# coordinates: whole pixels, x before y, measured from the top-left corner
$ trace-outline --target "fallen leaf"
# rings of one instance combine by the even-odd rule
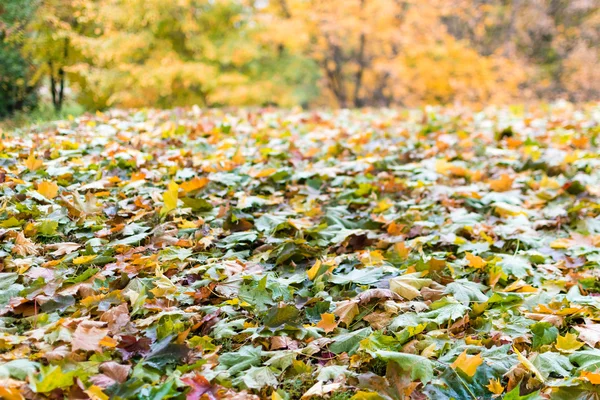
[[[31,171],[35,171],[43,166],[43,161],[36,158],[34,154],[33,150],[32,150],[29,155],[24,164]]]
[[[472,377],[475,375],[477,368],[483,363],[483,359],[480,353],[474,356],[467,355],[467,351],[465,349],[451,365],[452,368],[462,370],[467,376]]]
[[[510,190],[512,187],[514,179],[512,178],[507,174],[502,174],[499,179],[494,180],[490,180],[487,182],[492,190],[496,192],[502,192]]]
[[[164,205],[161,209],[161,214],[166,214],[173,210],[177,208],[179,186],[175,182],[171,181],[168,185],[167,190],[163,194],[163,201]]]
[[[585,371],[581,371],[580,376],[581,378],[586,380],[595,385],[600,385],[600,373],[594,372]]]
[[[78,324],[73,336],[72,343],[71,341],[72,351],[82,350],[99,352],[102,350],[100,342],[106,335],[109,329],[103,328],[106,323],[93,321],[83,321]]]
[[[473,253],[466,252],[466,259],[468,260],[468,264],[469,266],[474,268],[479,269],[483,268],[487,263],[484,259],[476,255],[471,254]]]
[[[40,194],[49,199],[53,199],[53,198],[57,197],[59,188],[57,184],[53,182],[49,181],[44,181],[40,183],[39,182],[37,190]]]
[[[499,379],[491,379],[490,378],[489,383],[486,387],[492,393],[496,395],[500,395],[504,392],[504,388],[501,384]]]
[[[335,315],[330,313],[325,313],[321,314],[321,320],[317,323],[317,327],[321,328],[322,329],[327,333],[331,332],[337,327],[337,323],[335,321]]]
[[[556,348],[560,351],[566,353],[572,353],[586,344],[577,340],[577,334],[567,333],[563,336],[558,335],[556,342]]]

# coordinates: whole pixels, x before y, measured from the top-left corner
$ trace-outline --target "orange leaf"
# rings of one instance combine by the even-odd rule
[[[486,264],[487,264],[485,260],[478,256],[468,252],[466,252],[466,258],[468,261],[468,265],[474,268],[479,269],[483,268]]]
[[[502,174],[500,178],[496,180],[492,180],[488,181],[488,183],[492,190],[496,191],[497,192],[502,192],[510,190],[512,186],[514,179],[512,178],[507,174]]]
[[[106,336],[100,340],[98,344],[102,346],[109,347],[113,348],[117,346],[118,342],[114,339],[108,336]]]
[[[387,233],[390,235],[395,236],[401,235],[405,226],[406,225],[400,224],[395,223],[397,222],[393,222],[388,225],[387,229]]]
[[[582,371],[580,375],[580,377],[585,379],[589,381],[591,383],[595,385],[600,385],[600,373],[596,372]]]
[[[131,181],[134,181],[143,180],[146,178],[146,174],[143,172],[133,172],[131,176]]]
[[[55,198],[58,194],[58,186],[56,183],[49,181],[44,181],[38,184],[37,192],[49,199],[51,199]]]
[[[232,160],[235,164],[244,164],[245,162],[245,158],[242,153],[241,148],[237,150],[237,151],[233,157]]]
[[[471,378],[476,374],[477,367],[483,363],[482,357],[480,353],[474,356],[468,356],[465,349],[451,365],[454,370],[458,368]]]
[[[325,314],[321,314],[321,320],[316,326],[322,329],[327,333],[331,332],[337,327],[337,323],[335,321],[335,315],[330,313],[323,313]]]
[[[1,399],[10,400],[21,400],[25,399],[20,392],[19,388],[15,387],[0,387],[0,397]]]
[[[205,186],[209,183],[209,179],[205,177],[200,178],[196,177],[195,176],[192,180],[188,181],[185,182],[180,185],[180,188],[186,193],[203,188]]]

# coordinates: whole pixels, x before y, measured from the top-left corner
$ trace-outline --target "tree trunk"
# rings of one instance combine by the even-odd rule
[[[49,61],[48,63],[50,70],[49,74],[50,78],[50,88],[52,100],[53,105],[56,112],[61,112],[64,101],[65,81],[65,73],[64,66],[67,62],[68,54],[69,39],[65,38],[64,42],[63,55],[63,59],[60,67],[59,67],[56,76],[54,69],[52,61]]]

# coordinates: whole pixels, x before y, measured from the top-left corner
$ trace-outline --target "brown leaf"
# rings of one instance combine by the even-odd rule
[[[390,313],[384,312],[374,312],[370,314],[363,317],[363,320],[367,321],[374,329],[379,330],[384,328],[391,323],[392,316]]]
[[[334,314],[339,317],[340,321],[344,323],[348,326],[351,324],[355,316],[358,315],[359,311],[358,305],[356,301],[352,300],[345,300],[347,301],[342,301],[337,304]]]
[[[579,339],[581,340],[593,348],[600,342],[600,324],[594,324],[587,320],[585,325],[576,326],[575,328],[579,333]]]
[[[107,325],[103,322],[91,321],[82,321],[77,327],[74,333],[72,341],[72,351],[82,350],[91,351],[101,351],[101,347],[99,343],[107,334],[109,330],[101,327]]]
[[[77,243],[69,242],[65,242],[63,243],[59,243],[49,244],[44,247],[47,249],[55,249],[55,251],[50,254],[56,257],[59,257],[64,255],[69,254],[77,250],[81,245]]]
[[[365,304],[370,302],[371,300],[375,299],[379,300],[380,299],[393,300],[402,301],[403,299],[400,295],[388,289],[370,289],[365,291],[358,295],[358,299],[360,304]]]
[[[15,240],[15,245],[12,250],[12,252],[24,257],[30,255],[37,255],[38,253],[37,245],[29,239],[24,236],[23,232],[18,232],[17,236]]]
[[[130,317],[128,307],[126,303],[123,303],[118,306],[112,308],[107,311],[100,317],[100,321],[107,322],[109,330],[112,334],[117,334],[122,333],[124,329],[129,325],[130,321]],[[134,333],[135,331],[134,327],[130,326],[126,333]]]
[[[94,384],[104,389],[116,383],[122,383],[126,381],[130,371],[131,367],[130,365],[123,365],[113,361],[109,361],[101,364],[99,369],[101,374],[90,377],[90,381]]]

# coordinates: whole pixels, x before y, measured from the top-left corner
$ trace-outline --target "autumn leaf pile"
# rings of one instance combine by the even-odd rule
[[[110,111],[36,128],[23,135],[4,133],[0,149],[0,396],[9,399],[244,399],[248,398],[417,399],[538,399],[588,399],[600,396],[600,154],[600,107],[560,105],[529,110],[491,108],[480,113],[458,108],[429,108],[419,111],[321,111],[237,110]]]

